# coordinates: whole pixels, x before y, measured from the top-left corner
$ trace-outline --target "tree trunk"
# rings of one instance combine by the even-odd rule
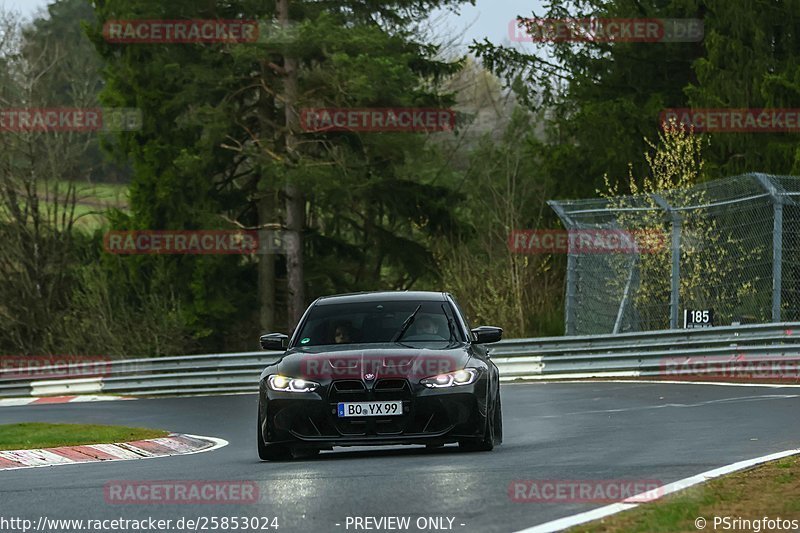
[[[262,174],[259,178],[261,186],[257,187],[262,197],[258,199],[257,207],[259,236],[258,275],[258,289],[259,323],[262,333],[276,332],[276,301],[275,256],[268,241],[270,229],[276,226],[275,222],[279,220],[275,190],[276,185],[275,180],[272,176],[266,176]],[[262,135],[269,130],[275,119],[275,102],[274,97],[260,87],[258,108],[259,130]],[[265,61],[261,61],[261,77],[263,85],[268,86],[268,68]]]
[[[305,224],[305,198],[299,187],[290,182],[286,186],[285,192],[286,200],[286,246],[288,278],[288,324],[291,331],[296,326],[305,308],[303,250],[303,232]],[[285,143],[287,164],[291,165],[297,162],[296,148],[297,144],[296,134],[298,130],[298,115],[295,107],[298,93],[297,72],[297,60],[287,54],[283,59],[284,74],[283,95],[286,128]],[[289,0],[277,0],[276,8],[280,25],[288,31],[290,23],[289,14]]]
[[[258,263],[258,299],[260,306],[260,325],[262,333],[275,332],[275,256],[260,237]],[[259,201],[258,206],[259,227],[263,228],[277,217],[274,208],[274,198],[268,190]],[[260,236],[264,235],[270,230],[260,229]]]

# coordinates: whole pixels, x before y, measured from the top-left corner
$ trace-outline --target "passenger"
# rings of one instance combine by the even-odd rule
[[[352,342],[351,327],[347,324],[341,324],[336,327],[334,335],[334,342],[337,344],[346,344]]]

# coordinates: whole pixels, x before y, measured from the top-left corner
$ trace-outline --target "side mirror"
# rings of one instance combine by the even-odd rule
[[[502,337],[503,329],[498,327],[488,326],[481,326],[471,330],[476,340],[473,342],[476,344],[486,344],[500,341]]]
[[[263,350],[268,350],[281,351],[286,349],[290,338],[286,335],[281,333],[271,333],[260,336],[260,344]]]

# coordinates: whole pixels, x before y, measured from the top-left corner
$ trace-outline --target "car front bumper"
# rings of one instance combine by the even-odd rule
[[[301,447],[316,447],[413,444],[440,444],[482,436],[487,409],[486,400],[487,379],[484,374],[472,384],[440,389],[431,389],[409,380],[382,380],[372,383],[355,380],[338,380],[323,384],[317,391],[308,393],[277,392],[268,388],[263,381],[260,388],[260,409],[264,416],[262,434],[268,444],[290,444]],[[366,401],[403,401],[403,415],[390,416],[340,418],[336,415],[338,402],[362,402]]]

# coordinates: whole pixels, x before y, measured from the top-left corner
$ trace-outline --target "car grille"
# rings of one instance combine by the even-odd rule
[[[338,432],[345,436],[390,435],[398,435],[403,433],[410,419],[409,412],[412,406],[412,395],[410,385],[406,379],[379,379],[374,384],[357,380],[338,380],[334,381],[330,390],[329,401],[334,424]],[[368,401],[403,401],[403,416],[374,417],[346,419],[337,417],[335,413],[339,402],[365,402]]]

